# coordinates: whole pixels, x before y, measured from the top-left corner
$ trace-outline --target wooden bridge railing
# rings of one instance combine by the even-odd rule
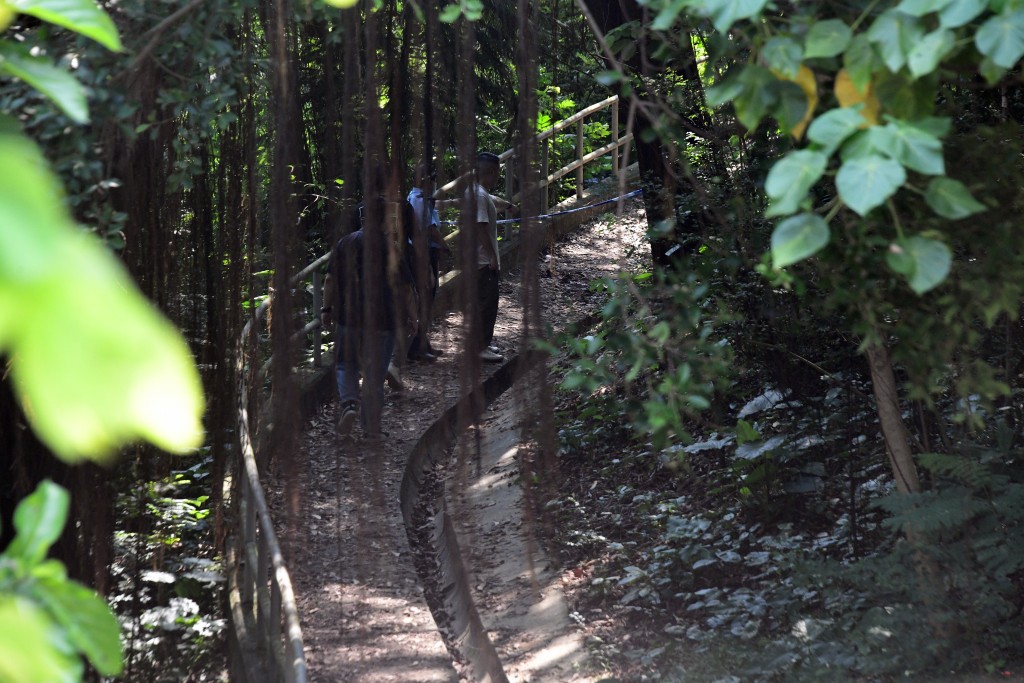
[[[307,683],[308,673],[303,648],[302,633],[291,583],[263,491],[253,434],[258,428],[253,418],[261,414],[260,405],[271,360],[260,349],[259,327],[265,319],[271,301],[269,296],[252,315],[239,338],[236,360],[240,378],[238,396],[238,416],[240,471],[236,491],[240,501],[241,528],[236,530],[236,541],[229,546],[230,599],[235,642],[253,644],[255,653],[243,651],[235,656],[256,656],[258,661],[242,668],[255,668],[259,679],[289,683]],[[575,171],[577,196],[583,196],[584,166],[610,153],[613,173],[619,171],[620,149],[631,142],[632,135],[619,136],[618,97],[611,97],[586,108],[537,135],[534,141],[542,146],[540,187],[544,192],[543,209],[548,209],[547,192],[550,185]],[[293,287],[299,291],[311,286],[312,294],[304,311],[304,325],[293,338],[303,340],[313,370],[321,368],[322,331],[320,323],[321,269],[330,256],[325,254],[304,267],[293,279]],[[576,124],[576,154],[573,160],[552,173],[548,168],[548,147],[553,136]],[[606,109],[611,109],[611,142],[588,153],[584,149],[584,120]],[[515,199],[515,149],[502,152],[499,158],[506,166],[508,196]],[[450,192],[459,184],[458,179],[442,187],[441,191]]]

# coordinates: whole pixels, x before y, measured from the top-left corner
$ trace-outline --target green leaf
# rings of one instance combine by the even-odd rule
[[[844,161],[836,176],[836,185],[843,202],[861,216],[865,216],[873,209],[882,204],[902,186],[906,179],[906,174],[903,167],[899,162],[879,156],[873,155]]]
[[[73,581],[41,580],[32,586],[31,594],[47,611],[64,630],[70,642],[79,652],[83,653],[101,675],[114,676],[120,673],[123,667],[119,625],[106,602],[93,591]]]
[[[82,680],[83,668],[80,658],[75,656],[45,613],[27,599],[0,594],[0,681],[7,683],[77,683]]]
[[[952,261],[951,251],[944,243],[922,236],[915,236],[895,242],[891,247],[886,261],[895,271],[907,277],[910,287],[918,294],[923,294],[942,283],[950,272]]]
[[[877,75],[875,82],[875,93],[885,111],[894,117],[913,121],[929,116],[933,113],[936,100],[936,89],[938,85],[938,72],[933,72],[916,79],[903,72],[897,73],[883,71]]]
[[[908,67],[912,75],[916,78],[932,72],[936,69],[941,61],[952,52],[955,46],[955,37],[952,31],[945,29],[939,29],[928,34],[912,48],[908,56]]]
[[[895,144],[892,138],[893,133],[891,127],[873,126],[866,130],[856,133],[842,146],[840,154],[843,161],[854,159],[876,156],[890,157]]]
[[[714,109],[719,107],[728,102],[734,101],[744,90],[747,86],[743,76],[744,72],[749,68],[757,68],[755,67],[743,67],[738,71],[732,70],[723,78],[721,82],[707,88],[705,95],[708,106]]]
[[[69,72],[53,65],[45,58],[32,56],[20,46],[9,42],[0,43],[0,71],[20,79],[42,93],[51,100],[74,121],[78,123],[85,123],[89,119],[85,90],[81,83]]]
[[[745,68],[738,78],[743,86],[738,95],[734,98],[733,102],[739,122],[750,130],[756,129],[762,118],[769,113],[771,107],[777,103],[778,98],[776,87],[779,82],[768,70],[761,67],[750,65]],[[800,89],[795,84],[791,84],[794,88]]]
[[[741,419],[737,422],[735,433],[737,445],[742,445],[746,443],[756,442],[761,440],[762,436],[755,427],[745,420]]]
[[[766,4],[768,0],[704,0],[699,6],[710,19],[716,30],[723,33],[727,32],[737,20],[748,19],[758,16]]]
[[[984,55],[992,59],[995,65],[1009,69],[1014,66],[1024,53],[1024,11],[1019,10],[992,17],[982,24],[975,36],[975,43],[979,51]]]
[[[896,10],[912,16],[919,17],[941,10],[948,5],[953,0],[903,0],[896,6]]]
[[[13,386],[34,429],[52,451],[70,463],[83,457],[102,458],[126,440],[142,437],[167,450],[184,451],[198,446],[203,439],[199,419],[203,410],[201,383],[189,350],[178,332],[143,298],[123,268],[98,240],[75,228],[62,203],[60,189],[36,147],[19,135],[0,134],[0,254],[0,349],[12,359]]]
[[[462,8],[460,4],[449,4],[441,12],[439,16],[440,21],[444,23],[455,23],[462,15]]]
[[[774,116],[783,132],[790,132],[802,121],[807,113],[809,104],[806,93],[798,84],[791,81],[777,80],[759,94],[766,98],[773,96],[769,101],[769,112]]]
[[[897,72],[905,65],[908,52],[914,47],[924,34],[924,30],[916,18],[893,10],[887,10],[878,16],[867,33],[868,37],[876,46],[884,62],[891,72]]]
[[[688,0],[674,0],[664,6],[650,26],[652,30],[661,31],[667,31],[672,27],[681,12],[688,3]]]
[[[832,57],[844,52],[850,43],[852,36],[852,31],[844,22],[838,19],[830,19],[817,22],[810,28],[805,39],[804,57],[808,59],[820,57]]]
[[[785,36],[777,36],[769,39],[765,44],[762,51],[763,56],[770,69],[780,74],[784,77],[792,79],[796,77],[803,58],[803,48],[794,40]]]
[[[943,175],[945,171],[943,156],[943,150],[941,141],[930,133],[920,129],[907,122],[896,120],[886,126],[892,130],[892,140],[894,147],[891,152],[895,159],[908,168],[927,175]]]
[[[803,213],[786,219],[780,222],[773,232],[771,240],[771,249],[773,268],[780,269],[810,257],[826,246],[831,238],[828,226],[821,217],[813,213]]]
[[[957,220],[987,210],[986,206],[975,200],[966,187],[959,181],[943,176],[931,179],[925,194],[925,200],[935,213],[943,217],[953,220]]]
[[[19,13],[30,15],[42,20],[68,29],[86,36],[113,51],[120,51],[122,47],[116,27],[108,15],[92,0],[6,0],[7,4]]]
[[[772,202],[765,215],[769,217],[793,214],[798,208],[800,203],[825,171],[828,159],[822,153],[806,150],[799,150],[788,153],[773,165],[767,176],[765,183],[765,190]]]
[[[980,15],[987,7],[987,0],[954,0],[943,8],[939,15],[940,25],[945,28],[957,28],[970,22]]]
[[[984,57],[979,67],[979,73],[985,78],[987,83],[991,86],[996,85],[1006,74],[1009,69],[997,65],[988,57]]]
[[[47,479],[39,484],[34,492],[20,502],[16,508],[13,521],[16,535],[3,555],[21,561],[25,567],[31,567],[40,563],[45,557],[50,547],[60,536],[66,522],[70,497],[66,490]]]
[[[818,117],[810,124],[807,135],[809,140],[823,147],[825,155],[830,155],[836,149],[849,137],[858,131],[865,121],[857,110],[848,107],[833,109]]]
[[[612,70],[600,71],[595,76],[595,80],[602,85],[606,86],[610,86],[622,80],[623,74],[620,72]]]
[[[853,37],[843,56],[843,63],[853,83],[859,91],[864,92],[870,81],[879,60],[876,54],[874,46],[864,32]]]

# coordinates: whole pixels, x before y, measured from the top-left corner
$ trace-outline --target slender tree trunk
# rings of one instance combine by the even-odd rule
[[[868,347],[866,351],[879,418],[897,488],[902,493],[915,493],[921,491],[917,470],[911,451],[908,431],[902,419],[896,382],[888,349],[880,342]]]

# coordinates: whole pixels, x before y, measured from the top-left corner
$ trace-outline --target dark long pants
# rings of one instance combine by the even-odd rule
[[[482,351],[492,343],[499,302],[499,271],[484,267],[478,270],[478,291],[481,326],[481,332],[479,350]]]

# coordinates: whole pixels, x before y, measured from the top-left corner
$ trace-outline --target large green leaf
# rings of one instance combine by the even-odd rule
[[[940,28],[928,34],[912,48],[908,56],[908,67],[912,75],[916,78],[932,72],[937,68],[939,63],[955,48],[955,37],[952,31]]]
[[[52,64],[45,58],[31,56],[28,51],[12,43],[0,41],[0,71],[20,79],[30,85],[53,101],[73,120],[79,123],[88,122],[88,108],[84,87],[71,73]]]
[[[33,280],[55,267],[52,258],[59,244],[62,232],[69,229],[69,218],[63,206],[63,191],[55,176],[49,171],[46,162],[34,144],[22,136],[0,133],[0,204],[0,292],[6,284],[15,285]],[[4,329],[0,328],[0,344],[5,337]],[[0,321],[5,317],[0,312]]]
[[[840,155],[843,161],[874,156],[890,157],[895,147],[892,128],[888,126],[872,126],[867,129],[854,134],[848,140],[841,148]]]
[[[86,657],[99,673],[105,676],[119,675],[123,667],[119,625],[106,602],[93,591],[75,582],[68,580],[39,580],[31,588],[31,595],[64,630],[71,644]]]
[[[959,181],[942,175],[931,180],[925,194],[926,203],[939,215],[952,220],[957,220],[986,210],[986,206],[975,200],[966,187]]]
[[[665,4],[651,25],[651,29],[659,31],[666,31],[670,29],[683,9],[688,4],[688,0],[673,0]]]
[[[761,67],[751,65],[746,67],[738,78],[743,87],[733,101],[737,116],[741,124],[751,130],[756,129],[761,120],[779,100],[776,88],[778,81],[768,70]]]
[[[850,43],[852,36],[852,31],[844,22],[838,19],[829,19],[813,24],[806,35],[804,53],[804,58],[832,57],[844,52]]]
[[[934,112],[939,75],[936,71],[915,79],[905,72],[893,73],[884,71],[877,74],[874,82],[876,95],[885,111],[895,118],[913,121],[929,116]]]
[[[940,11],[952,2],[952,0],[902,0],[895,9],[906,14],[919,17],[934,12]]]
[[[83,666],[80,658],[74,654],[56,631],[45,613],[26,598],[0,595],[0,681],[7,683],[78,683],[82,680]]]
[[[773,165],[765,181],[765,191],[772,201],[765,215],[769,217],[791,214],[798,209],[800,203],[825,171],[828,159],[824,154],[808,150],[799,150],[788,153]]]
[[[24,567],[30,567],[41,562],[54,542],[60,537],[66,522],[70,498],[66,490],[46,479],[39,484],[34,492],[20,502],[15,511],[13,520],[16,535],[4,553],[7,557],[20,561]]]
[[[940,21],[940,25],[945,28],[956,28],[965,25],[976,18],[986,9],[988,4],[986,0],[954,0],[942,9],[939,15]]]
[[[167,450],[184,451],[198,446],[203,437],[199,418],[204,408],[200,381],[189,350],[178,332],[142,297],[119,262],[96,239],[75,228],[63,205],[58,183],[51,177],[37,148],[20,136],[0,133],[0,231],[0,350],[10,356],[15,389],[35,430],[54,452],[68,461],[107,456],[123,442],[140,436]]]
[[[856,88],[863,93],[870,82],[872,75],[879,60],[874,46],[865,33],[858,33],[851,41],[843,56],[843,64]]]
[[[762,54],[766,62],[771,69],[786,78],[792,79],[796,77],[803,58],[803,48],[794,40],[787,36],[776,36],[769,39],[765,44],[762,50]]]
[[[759,14],[767,3],[767,0],[703,0],[697,5],[711,20],[716,30],[723,33],[727,32],[738,20],[753,18]]]
[[[122,268],[99,241],[87,235],[71,236],[55,256],[62,269],[25,293],[34,306],[23,313],[13,373],[16,389],[36,430],[54,451],[70,462],[82,456],[100,458],[111,454],[121,443],[141,437],[168,451],[186,451],[201,444],[202,388],[189,350],[176,330],[140,295]]]
[[[856,109],[846,107],[833,109],[818,117],[810,124],[807,135],[809,140],[823,147],[825,155],[830,155],[836,149],[849,137],[858,131],[860,127],[865,124],[865,120]]]
[[[772,233],[771,248],[773,267],[779,269],[806,259],[819,251],[827,245],[830,239],[829,227],[821,217],[813,213],[803,213],[781,221]]]
[[[933,239],[921,236],[914,236],[906,239],[899,240],[891,246],[887,261],[893,270],[907,277],[909,286],[918,294],[923,294],[942,283],[951,271],[952,255],[948,247],[943,243]]]
[[[906,179],[906,174],[903,167],[899,162],[875,155],[848,160],[843,163],[836,176],[836,185],[843,202],[861,216],[865,216],[873,209],[882,204],[902,186]]]
[[[891,152],[895,159],[908,168],[927,175],[943,175],[945,171],[942,143],[939,139],[930,133],[904,121],[895,121],[886,126],[892,130],[892,140],[894,147]]]
[[[7,4],[18,12],[36,17],[42,20],[74,31],[94,40],[113,51],[120,51],[122,47],[116,27],[108,15],[92,0],[6,0]]]
[[[890,72],[898,72],[906,63],[907,55],[924,34],[924,29],[917,18],[892,10],[887,10],[878,16],[867,33],[868,37],[876,46]]]
[[[975,36],[975,44],[980,52],[991,59],[995,65],[1005,68],[1012,68],[1024,53],[1024,11],[1018,10],[992,17],[982,24]]]
[[[808,113],[809,102],[805,91],[796,83],[786,80],[776,80],[767,87],[767,92],[761,93],[762,97],[766,97],[770,93],[774,94],[774,99],[770,100],[769,113],[774,116],[783,132],[789,132],[795,129]]]

